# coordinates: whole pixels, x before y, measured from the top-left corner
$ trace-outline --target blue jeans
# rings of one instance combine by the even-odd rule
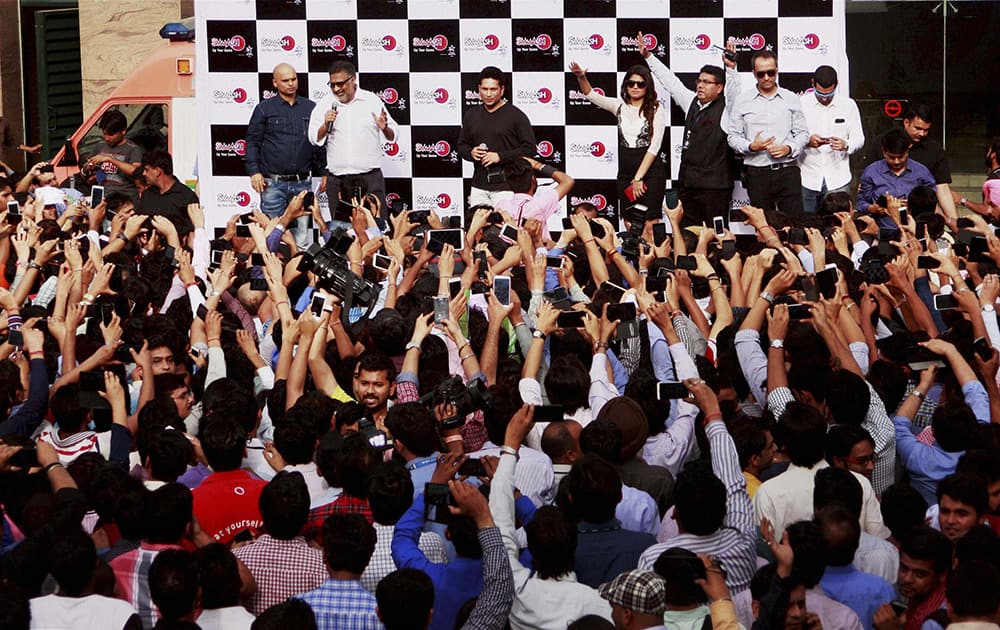
[[[826,182],[824,179],[821,191],[815,191],[802,186],[802,192],[804,213],[815,214],[824,199],[828,194],[836,192],[849,192],[849,184],[830,190],[826,186]]]
[[[311,189],[312,181],[308,179],[302,182],[288,181],[278,181],[267,177],[265,189],[261,195],[261,211],[272,218],[282,215],[293,197],[301,192]],[[300,247],[304,245],[308,234],[306,217],[300,217],[289,227]]]

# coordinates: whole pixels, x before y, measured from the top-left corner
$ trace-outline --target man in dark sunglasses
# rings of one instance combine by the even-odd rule
[[[778,86],[777,75],[778,68],[775,53],[763,49],[753,55],[752,66],[757,81],[755,90],[742,94],[730,107],[728,142],[732,149],[744,155],[745,174],[744,181],[751,205],[767,210],[776,208],[787,214],[801,214],[803,210],[800,173],[797,160],[808,140],[808,132],[799,97],[790,91]]]

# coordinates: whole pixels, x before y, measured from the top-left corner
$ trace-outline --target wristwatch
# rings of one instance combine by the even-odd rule
[[[961,197],[959,201],[959,205],[963,207],[967,207],[967,205],[968,199],[965,197]]]
[[[535,338],[544,340],[546,338],[546,334],[539,330],[534,330],[532,333],[532,337]]]
[[[405,347],[405,351],[409,351],[411,349],[417,349],[419,353],[420,350],[421,352],[421,344],[413,341],[407,343]]]
[[[769,303],[773,305],[775,297],[771,294],[765,290],[766,291],[762,291],[759,297],[765,300]]]
[[[773,339],[770,343],[770,348],[775,348],[782,349],[784,346],[784,340],[782,339]]]
[[[986,304],[981,307],[981,311],[984,312],[995,312],[995,306],[992,304]]]

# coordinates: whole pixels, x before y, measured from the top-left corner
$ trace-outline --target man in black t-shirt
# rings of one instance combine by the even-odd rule
[[[928,136],[933,122],[933,109],[927,104],[911,103],[905,113],[903,119],[903,128],[910,140],[909,159],[926,166],[935,178],[938,203],[948,224],[952,229],[956,229],[957,209],[950,187],[952,180],[950,164],[941,143]],[[882,159],[881,150],[881,135],[866,156],[866,165]]]
[[[193,191],[182,183],[173,175],[172,158],[166,151],[156,150],[148,153],[143,157],[142,163],[143,173],[149,186],[143,193],[139,203],[138,214],[165,216],[176,225],[180,221],[188,221],[187,206],[191,203],[198,203],[199,199]]]
[[[499,68],[488,66],[481,71],[478,87],[482,105],[471,109],[465,114],[457,148],[462,159],[473,162],[474,168],[469,199],[469,207],[483,204],[495,207],[498,201],[511,198],[513,194],[504,174],[504,164],[525,157],[533,157],[537,151],[534,133],[527,116],[504,98],[505,76]]]

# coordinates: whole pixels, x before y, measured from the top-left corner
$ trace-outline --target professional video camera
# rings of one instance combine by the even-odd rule
[[[345,304],[345,311],[354,306],[368,308],[374,305],[379,295],[379,289],[374,283],[361,277],[350,270],[346,254],[354,239],[342,228],[336,228],[325,245],[315,243],[306,251],[299,263],[298,270],[311,272],[317,277],[317,286],[340,298]]]
[[[463,426],[467,415],[486,408],[492,404],[491,394],[487,390],[487,386],[482,380],[476,379],[465,385],[460,376],[452,376],[443,381],[431,392],[420,398],[419,402],[430,408],[442,404],[450,404],[455,406],[455,415],[442,420],[442,428],[447,429],[457,428]]]
[[[629,220],[630,224],[629,232],[624,235],[622,239],[622,248],[621,253],[626,259],[637,261],[639,257],[642,240],[641,236],[645,227],[648,213],[648,207],[643,204],[634,204],[627,208],[623,214],[625,218]]]

